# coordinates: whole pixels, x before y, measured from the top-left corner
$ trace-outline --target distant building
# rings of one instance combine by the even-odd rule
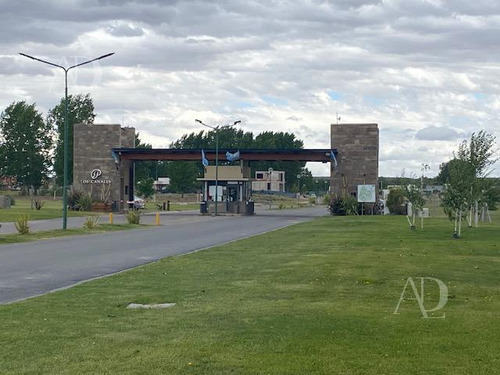
[[[170,178],[166,177],[159,177],[157,181],[154,181],[153,185],[155,190],[156,191],[160,192],[164,189],[168,187],[170,184]]]
[[[271,168],[267,171],[255,171],[255,178],[252,182],[252,190],[254,191],[285,192],[285,171],[273,171]]]

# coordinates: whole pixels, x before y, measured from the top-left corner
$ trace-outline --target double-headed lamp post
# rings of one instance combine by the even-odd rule
[[[68,71],[74,68],[94,62],[111,56],[115,53],[113,52],[69,67],[66,67],[50,62],[22,53],[19,54],[30,59],[34,60],[62,69],[65,74],[65,100],[64,133],[64,141],[63,147],[64,151],[63,162],[63,230],[66,230],[67,226],[67,196],[68,180],[69,144],[68,146],[69,138],[68,132],[69,127],[68,122],[68,86],[67,79]]]
[[[201,120],[198,119],[194,120],[204,126],[208,127],[214,130],[215,132],[216,143],[215,166],[215,216],[219,215],[218,214],[218,134],[221,127],[222,126],[214,126],[208,125],[204,123]],[[238,124],[242,122],[239,120],[225,126],[233,126]]]

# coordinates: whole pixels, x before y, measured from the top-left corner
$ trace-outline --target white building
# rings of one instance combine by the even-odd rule
[[[285,192],[285,171],[273,171],[271,167],[268,171],[255,171],[255,178],[252,182],[252,191],[268,191]]]
[[[155,191],[159,192],[166,188],[170,185],[170,178],[166,177],[159,177],[158,180],[153,183]]]

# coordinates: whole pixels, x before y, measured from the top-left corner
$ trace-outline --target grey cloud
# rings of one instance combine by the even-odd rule
[[[141,28],[137,27],[133,27],[129,25],[123,24],[121,25],[115,26],[111,26],[108,28],[108,32],[113,35],[115,36],[122,37],[120,36],[129,37],[135,37],[144,35],[144,31]]]
[[[444,127],[429,126],[420,130],[415,134],[415,138],[420,140],[439,141],[449,141],[457,139],[461,137],[461,134],[460,134],[452,128]]]

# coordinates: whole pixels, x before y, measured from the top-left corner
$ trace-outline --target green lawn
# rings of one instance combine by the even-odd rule
[[[54,200],[50,197],[44,197],[40,198],[44,203],[44,204],[41,210],[32,209],[29,197],[23,197],[13,196],[15,200],[15,204],[9,209],[0,209],[0,222],[15,222],[19,216],[26,214],[30,216],[30,220],[38,220],[47,219],[62,218],[62,202],[60,199]],[[68,211],[68,216],[86,216],[90,214],[87,212],[82,212]]]
[[[479,229],[465,229],[461,240],[452,239],[452,223],[443,218],[428,219],[425,231],[409,231],[405,217],[329,217],[188,255],[170,258],[120,274],[19,303],[1,306],[0,374],[343,374],[497,374],[500,366],[500,286],[500,214],[494,213],[494,224],[482,224]],[[415,300],[402,302],[399,316],[393,313],[408,277],[413,277],[418,286],[420,276],[436,277],[447,284],[450,297],[445,307],[434,315],[446,314],[445,319],[423,319]],[[164,310],[128,310],[124,307],[130,302],[143,303],[176,302],[177,306]],[[425,291],[425,305],[429,310],[438,303],[437,287],[428,281]]]

